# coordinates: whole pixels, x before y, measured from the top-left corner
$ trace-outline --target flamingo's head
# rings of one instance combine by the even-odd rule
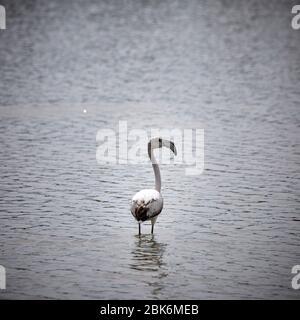
[[[164,139],[160,138],[154,138],[149,141],[148,146],[148,152],[150,157],[151,150],[158,148],[162,148],[163,146],[169,148],[176,156],[177,154],[177,150],[175,146],[174,142]]]

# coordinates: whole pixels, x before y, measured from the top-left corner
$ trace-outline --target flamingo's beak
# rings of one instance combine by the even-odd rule
[[[163,140],[162,142],[163,146],[167,147],[167,148],[171,149],[172,152],[176,155],[177,155],[177,152],[174,142],[167,140]]]
[[[170,148],[174,154],[175,155],[177,155],[177,150],[174,143],[170,141]]]

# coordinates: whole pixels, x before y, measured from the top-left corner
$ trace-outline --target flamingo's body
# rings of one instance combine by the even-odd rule
[[[163,146],[169,147],[173,151],[176,156],[177,153],[176,148],[173,142],[159,138],[151,139],[148,145],[148,152],[153,168],[155,176],[155,189],[146,189],[142,190],[135,194],[133,198],[132,197],[131,212],[132,214],[138,222],[139,226],[139,235],[141,232],[141,223],[145,221],[150,220],[152,225],[151,233],[153,233],[154,227],[157,217],[161,212],[163,208],[163,199],[161,193],[161,180],[160,171],[157,163],[154,157],[153,152],[154,148],[160,148]]]

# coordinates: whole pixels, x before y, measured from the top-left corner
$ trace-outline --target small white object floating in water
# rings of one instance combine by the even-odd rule
[[[155,179],[155,189],[146,189],[142,190],[135,194],[133,198],[132,197],[131,212],[132,214],[138,222],[139,228],[139,236],[141,233],[141,223],[145,221],[150,220],[152,225],[151,231],[152,235],[154,230],[154,225],[156,221],[157,217],[161,212],[163,207],[163,199],[161,193],[161,179],[160,170],[153,153],[154,149],[163,147],[164,146],[171,149],[174,154],[177,155],[177,151],[175,146],[173,142],[160,138],[154,138],[149,141],[148,146],[148,153],[149,157],[152,162],[152,166],[154,171]]]
[[[85,109],[83,109],[83,113],[87,113],[87,110]]]

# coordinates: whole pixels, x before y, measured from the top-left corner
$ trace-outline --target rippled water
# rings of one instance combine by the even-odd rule
[[[286,1],[129,1],[4,1],[7,11],[7,30],[0,32],[0,93],[1,171],[0,262],[7,270],[7,291],[0,291],[0,298],[134,299],[151,298],[299,298],[299,292],[291,288],[291,267],[300,263],[299,170],[300,32],[290,29],[291,5]],[[185,176],[184,166],[171,164],[161,166],[165,205],[155,227],[154,237],[150,235],[150,225],[143,225],[141,238],[137,236],[138,228],[129,211],[130,199],[136,191],[154,186],[151,165],[98,165],[95,158],[97,129],[118,127],[118,120],[128,120],[128,128],[205,128],[205,170],[201,176]]]

